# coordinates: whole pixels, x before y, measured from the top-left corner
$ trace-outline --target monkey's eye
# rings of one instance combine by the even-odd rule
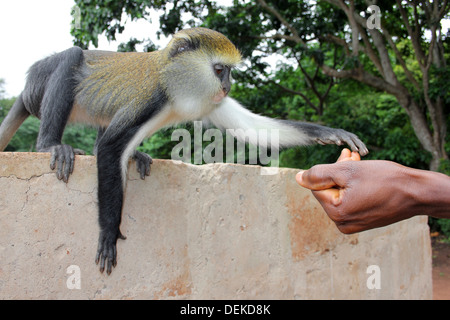
[[[217,75],[222,75],[220,74],[224,71],[225,67],[223,65],[219,64],[215,64],[214,67],[214,69]]]

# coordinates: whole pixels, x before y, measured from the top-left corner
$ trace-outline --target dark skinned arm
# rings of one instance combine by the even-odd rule
[[[336,224],[341,232],[349,234],[384,226],[419,215],[427,215],[439,218],[450,218],[450,177],[440,173],[410,168],[390,161],[372,160],[361,161],[358,153],[344,149],[336,164],[318,165],[306,171],[299,172],[296,177],[297,182],[304,187],[311,189],[313,194],[321,204],[328,215]]]

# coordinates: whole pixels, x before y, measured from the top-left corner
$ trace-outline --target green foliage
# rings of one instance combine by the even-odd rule
[[[154,44],[151,40],[147,39],[148,40],[139,40],[135,38],[131,38],[127,43],[123,43],[119,44],[117,52],[137,52],[136,46],[145,43],[143,52],[150,52],[158,50],[158,46]]]
[[[2,99],[5,92],[4,87],[5,81],[4,79],[0,79],[0,99]]]
[[[450,241],[450,219],[436,219],[436,223],[439,227],[439,228],[443,235],[445,235]]]
[[[161,130],[154,134],[149,138],[143,141],[142,145],[138,149],[139,151],[144,152],[150,155],[154,158],[165,159],[170,159],[172,150],[178,142],[176,141],[171,141],[171,136],[174,129],[179,128],[183,128],[186,126],[179,126],[175,128],[165,129]]]
[[[441,160],[441,163],[439,168],[439,172],[443,173],[450,176],[450,160]]]
[[[450,241],[450,219],[441,219],[431,218],[430,216],[429,221],[430,227],[432,230],[436,230],[440,231],[443,235],[445,235],[447,239],[447,241]],[[443,173],[450,176],[450,160],[441,160],[441,163],[439,168],[439,172]]]
[[[70,125],[66,127],[63,135],[62,142],[63,144],[67,144],[72,146],[76,148],[84,150],[88,155],[93,155],[93,149],[95,142],[97,134],[97,130],[87,127],[80,125]]]
[[[446,239],[445,241],[450,242],[450,219],[440,219],[432,217],[428,217],[428,222],[430,229],[431,232],[436,232],[436,231],[443,235]]]
[[[30,117],[25,121],[13,137],[8,145],[5,150],[6,151],[25,152],[29,152],[36,151],[35,145],[39,130],[39,125],[40,123],[38,119]]]
[[[195,0],[173,1],[149,0],[119,1],[109,0],[76,0],[75,3],[81,10],[80,28],[73,28],[71,32],[75,39],[74,44],[83,48],[87,48],[91,42],[96,48],[98,45],[98,36],[104,33],[109,40],[114,40],[117,33],[122,33],[125,27],[122,21],[122,14],[126,14],[132,20],[143,19],[150,19],[150,14],[149,9],[156,9],[160,14],[160,27],[161,31],[158,31],[158,37],[162,34],[167,35],[172,34],[182,28],[185,24],[193,26],[199,24],[205,14],[213,15],[217,12],[218,8],[216,1],[203,0],[201,1]],[[183,22],[182,18],[188,14],[192,17],[187,22]]]
[[[369,146],[370,153],[366,159],[380,159],[391,160],[405,165],[423,169],[427,169],[430,159],[430,155],[422,150],[420,144],[415,135],[406,113],[400,106],[395,98],[390,95],[383,93],[375,92],[352,81],[349,81],[344,84],[338,86],[336,90],[350,93],[348,96],[342,93],[335,97],[335,103],[327,107],[327,111],[334,117],[330,120],[334,121],[350,131],[358,133]],[[357,119],[356,123],[353,119]],[[356,91],[356,94],[351,94]],[[333,116],[335,113],[337,117]]]
[[[36,151],[36,142],[39,130],[40,122],[36,117],[28,117],[20,127],[4,151],[27,152]],[[86,128],[79,125],[68,125],[64,133],[62,142],[73,146],[80,149],[85,150],[87,154],[92,154],[93,148],[95,141],[97,131],[91,128]],[[0,124],[14,103],[17,98],[13,98],[9,99],[0,99]]]
[[[39,126],[39,120],[31,118],[28,118],[22,125],[17,132],[13,137],[9,144],[4,151],[19,151],[23,152],[28,151],[35,151],[35,142],[38,134]],[[1,123],[14,103],[17,98],[12,98],[10,99],[0,99],[0,121]]]
[[[450,78],[450,65],[441,68],[437,68],[432,64],[431,70],[430,89],[429,91],[431,99],[437,99],[438,97],[442,97],[444,101],[444,105],[449,106],[450,104],[450,82],[448,81]]]

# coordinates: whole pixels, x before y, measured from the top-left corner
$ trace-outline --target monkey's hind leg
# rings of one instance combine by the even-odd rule
[[[0,126],[0,151],[4,150],[13,136],[20,126],[30,114],[26,109],[23,102],[22,93],[17,99],[7,115],[3,121]]]
[[[75,73],[77,69],[84,61],[82,49],[75,47],[58,54],[50,58],[42,66],[40,72],[45,72],[46,68],[54,68],[48,80],[42,100],[40,116],[41,121],[39,133],[37,141],[37,150],[40,152],[51,152],[51,157],[50,166],[53,171],[57,167],[57,178],[66,182],[73,170],[75,154],[85,154],[85,152],[79,149],[74,149],[70,146],[61,143],[63,133],[73,107],[76,86]]]

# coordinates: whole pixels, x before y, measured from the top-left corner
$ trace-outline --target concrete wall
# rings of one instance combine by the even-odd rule
[[[96,161],[94,157],[77,156],[73,175],[68,184],[58,181],[49,168],[49,155],[36,153],[0,153],[0,299],[282,299],[432,299],[431,264],[431,251],[426,217],[418,217],[388,227],[348,236],[340,233],[308,190],[302,188],[295,183],[296,169],[281,169],[277,175],[260,175],[260,167],[219,164],[196,166],[170,161],[154,161],[151,177],[143,181],[138,178],[134,164],[131,163],[121,229],[128,239],[118,242],[118,264],[111,275],[100,274],[94,262],[98,238],[96,187]],[[369,289],[367,283],[376,285],[378,280],[381,287]],[[379,266],[378,270],[367,272],[370,265]]]

